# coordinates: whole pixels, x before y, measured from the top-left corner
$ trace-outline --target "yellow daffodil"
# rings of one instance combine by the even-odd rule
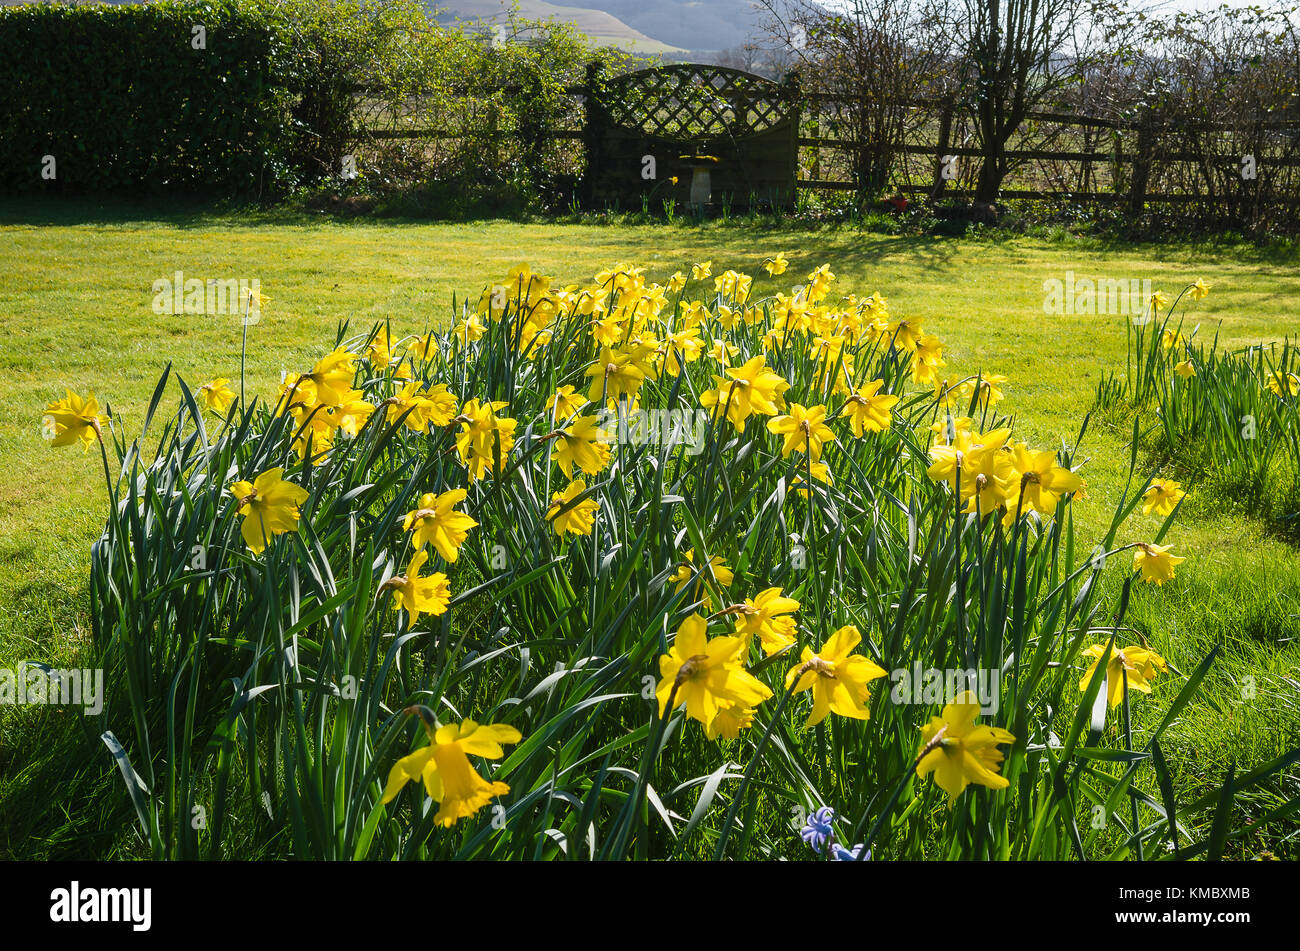
[[[453,331],[462,345],[479,340],[486,332],[486,328],[478,314],[470,314],[456,324]]]
[[[656,690],[660,716],[664,716],[671,696],[674,709],[685,703],[687,716],[700,721],[708,730],[723,710],[736,707],[735,721],[725,725],[726,732],[744,726],[745,711],[771,697],[771,690],[746,671],[743,666],[745,640],[731,635],[707,639],[707,623],[701,615],[693,614],[684,621],[677,631],[668,653],[660,656],[659,665],[661,677]]]
[[[368,363],[376,369],[385,369],[393,362],[392,348],[386,326],[381,326],[367,344],[365,355]]]
[[[1160,672],[1167,672],[1167,664],[1163,657],[1151,650],[1137,647],[1127,647],[1112,651],[1106,663],[1106,681],[1102,688],[1107,692],[1109,706],[1113,708],[1123,700],[1125,679],[1129,688],[1148,694],[1152,691],[1148,683]],[[1106,645],[1094,644],[1084,650],[1082,656],[1093,660],[1080,682],[1080,691],[1086,691],[1106,651]]]
[[[584,480],[575,480],[562,492],[553,493],[552,500],[546,514],[546,519],[552,523],[552,528],[561,539],[567,532],[578,535],[591,535],[594,527],[594,518],[599,505],[594,498],[587,499],[563,511],[560,510],[588,489]]]
[[[849,625],[836,630],[816,654],[808,647],[804,647],[799,663],[788,671],[785,681],[787,691],[794,685],[794,693],[813,690],[813,708],[804,728],[816,725],[832,712],[852,719],[868,719],[869,682],[887,676],[887,672],[865,656],[851,653],[862,639],[856,626]]]
[[[1062,496],[1080,489],[1081,481],[1077,474],[1056,464],[1056,454],[1050,450],[1040,451],[1031,450],[1023,443],[1016,443],[1010,454],[1015,478],[1018,482],[1007,502],[1008,508],[1026,512],[1031,509],[1045,515],[1053,514]]]
[[[438,617],[447,611],[450,601],[450,590],[449,579],[441,572],[422,577],[419,573],[428,560],[428,552],[422,548],[413,555],[404,574],[389,579],[384,588],[392,591],[392,597],[396,608],[405,608],[409,615],[409,624],[413,627],[423,613]]]
[[[313,457],[317,457],[328,451],[334,444],[337,427],[336,421],[330,412],[331,408],[321,404],[308,408],[296,408],[291,411],[296,424],[293,434],[293,446],[300,459],[306,459],[309,454]]]
[[[933,772],[935,782],[948,794],[949,809],[971,782],[996,790],[1008,787],[1009,781],[998,773],[1004,756],[997,745],[1015,742],[1015,737],[1004,729],[976,723],[981,707],[974,692],[966,691],[944,707],[940,716],[932,717],[928,725],[922,728],[922,745],[918,753],[917,775],[922,777]]]
[[[1186,495],[1178,482],[1158,478],[1153,480],[1143,494],[1144,503],[1143,514],[1148,515],[1154,513],[1161,516],[1171,515],[1177,505]]]
[[[948,446],[957,439],[957,434],[963,432],[969,435],[972,423],[971,417],[953,417],[949,415],[932,424],[930,429],[934,436],[934,445],[941,446]]]
[[[836,275],[831,272],[828,265],[823,264],[806,276],[807,284],[804,299],[810,303],[816,303],[822,300],[828,293],[830,284],[836,279]]]
[[[374,411],[374,405],[362,399],[362,391],[352,391],[352,398],[346,399],[337,406],[329,409],[329,416],[331,424],[351,437],[355,437]]]
[[[699,328],[692,327],[668,333],[664,340],[664,346],[667,350],[665,368],[670,375],[680,374],[682,363],[692,363],[697,361],[704,352],[704,342],[699,336]]]
[[[235,399],[237,395],[233,389],[229,387],[229,378],[216,378],[199,387],[196,394],[203,407],[218,414],[224,414]]]
[[[426,493],[420,496],[418,507],[406,514],[403,525],[404,530],[413,532],[412,543],[418,549],[430,543],[447,563],[453,563],[457,560],[459,548],[464,544],[469,530],[480,524],[465,513],[455,510],[455,506],[463,502],[467,495],[466,489],[453,489],[440,494]]]
[[[646,378],[645,370],[635,361],[633,352],[616,350],[604,346],[598,360],[585,370],[585,375],[593,379],[588,395],[589,401],[598,402],[603,398],[607,401],[616,401],[623,397],[634,398]]]
[[[962,474],[963,488],[962,494],[966,501],[964,511],[986,514],[996,511],[1003,505],[1007,506],[1009,519],[1014,520],[1015,514],[1014,508],[1020,484],[1019,475],[1015,467],[1013,454],[1006,451],[974,451],[966,459],[966,464]],[[1023,510],[1028,511],[1030,507],[1027,503]]]
[[[709,357],[725,367],[729,365],[731,358],[739,353],[739,347],[721,340],[716,340],[710,348],[708,352]]]
[[[734,573],[726,564],[722,556],[715,555],[710,557],[707,568],[699,569],[701,579],[697,591],[704,586],[704,578],[710,574],[722,587],[728,587],[733,583]],[[694,548],[685,551],[685,563],[678,566],[668,580],[676,585],[676,591],[680,592],[696,573],[694,558]],[[706,591],[702,597],[706,609],[712,610],[712,598]]]
[[[97,439],[102,439],[102,428],[108,421],[108,416],[99,413],[99,407],[92,392],[83,399],[68,388],[65,399],[48,403],[44,417],[43,431],[52,446],[64,446],[80,441],[84,452]]]
[[[1199,279],[1191,285],[1190,290],[1192,297],[1198,300],[1203,299],[1208,295],[1210,290],[1213,285],[1209,284],[1202,279]]]
[[[520,263],[509,270],[504,284],[509,300],[519,302],[521,311],[528,311],[530,304],[537,302],[549,293],[552,279],[533,272],[527,263]]]
[[[829,485],[833,483],[830,467],[824,462],[813,462],[810,467],[810,473],[813,480]],[[791,488],[805,498],[810,497],[810,492],[802,474],[796,474],[790,482]]]
[[[355,356],[344,347],[340,346],[316,363],[311,372],[306,376],[315,386],[317,400],[322,404],[329,406],[336,405],[345,399],[352,391],[352,385],[355,375]]]
[[[867,383],[858,391],[849,396],[845,404],[844,409],[855,437],[861,438],[866,432],[881,432],[891,427],[891,408],[899,402],[900,397],[892,394],[880,394],[879,391],[884,384],[884,380],[875,380]]]
[[[248,297],[246,301],[246,305],[250,312],[260,312],[261,307],[272,298],[252,288],[248,289]]]
[[[923,336],[921,326],[923,318],[912,318],[908,319],[902,319],[890,325],[886,330],[886,334],[892,341],[895,348],[906,353],[911,353],[916,350],[919,342]]]
[[[447,389],[445,384],[438,384],[429,390],[417,381],[408,381],[391,397],[384,401],[387,420],[390,424],[402,418],[404,427],[416,432],[426,432],[431,426],[440,427],[448,425],[456,411],[456,398]]]
[[[579,412],[589,401],[575,390],[574,386],[566,385],[561,387],[546,400],[545,409],[553,413],[556,422],[562,422]]]
[[[750,728],[753,724],[755,710],[752,706],[745,706],[740,703],[734,702],[722,707],[712,721],[705,726],[706,737],[712,741],[720,736],[731,740],[738,739],[741,730]]]
[[[407,351],[414,359],[429,360],[437,354],[437,345],[432,331],[424,336],[416,338],[407,344]]]
[[[692,265],[691,274],[692,278],[696,280],[702,280],[711,276],[712,261],[707,261]]]
[[[936,482],[943,481],[948,482],[964,501],[969,500],[978,490],[974,475],[982,469],[983,454],[1000,452],[1010,434],[1010,428],[1000,428],[983,434],[958,429],[951,443],[944,445],[932,445],[929,453],[932,464],[927,470],[928,476]]]
[[[825,424],[826,408],[823,404],[808,408],[794,402],[789,408],[789,414],[776,416],[768,421],[767,427],[770,432],[784,437],[781,452],[783,458],[796,450],[807,452],[813,462],[820,460],[824,442],[834,442],[834,432]]]
[[[1174,371],[1177,376],[1184,379],[1196,376],[1195,368],[1191,360],[1183,360],[1174,365]]]
[[[752,284],[752,276],[731,270],[727,271],[715,278],[715,292],[742,304],[748,297]]]
[[[608,445],[609,434],[598,426],[599,416],[576,416],[568,426],[557,430],[551,457],[559,466],[567,478],[572,478],[572,471],[575,464],[586,474],[595,475],[608,466],[611,460],[611,451]]]
[[[242,516],[241,533],[249,549],[255,554],[262,554],[270,537],[297,529],[301,506],[309,496],[309,492],[301,487],[282,479],[283,468],[274,468],[257,476],[253,482],[239,481],[228,488],[237,501],[237,512]]]
[[[1162,546],[1139,543],[1134,557],[1133,571],[1141,571],[1143,582],[1154,582],[1159,586],[1175,577],[1174,567],[1187,559],[1170,554],[1171,545]]]
[[[1267,384],[1270,391],[1275,395],[1281,397],[1295,396],[1300,393],[1300,377],[1293,373],[1286,373],[1282,371],[1276,371],[1271,374]]]
[[[713,410],[715,416],[720,412],[724,412],[737,431],[743,430],[746,420],[755,413],[770,416],[778,415],[784,403],[783,394],[790,384],[766,365],[766,358],[760,355],[750,359],[740,367],[725,369],[725,377],[714,376],[715,388],[701,393],[701,402],[704,408]]]
[[[913,382],[923,386],[932,386],[939,380],[939,370],[947,364],[942,358],[942,342],[932,334],[922,334],[917,339],[911,362],[911,371]]]
[[[964,399],[969,400],[973,395],[978,405],[988,408],[995,406],[1004,399],[1004,393],[1001,387],[1006,383],[1008,378],[1004,375],[998,374],[987,374],[976,380],[970,380],[963,384],[961,389]]]
[[[934,383],[934,394],[936,401],[941,408],[949,409],[965,399],[964,385],[951,383],[946,378]]]
[[[503,782],[485,780],[474,770],[468,759],[468,754],[490,759],[500,759],[504,752],[501,745],[518,743],[523,736],[516,728],[503,724],[480,725],[470,719],[458,724],[450,724],[434,729],[426,722],[430,741],[428,745],[399,760],[390,772],[382,799],[384,803],[391,802],[408,781],[422,780],[429,797],[441,805],[434,820],[444,827],[450,827],[460,819],[470,817],[494,798],[509,793],[509,786]]]
[[[799,609],[801,602],[782,595],[781,587],[773,587],[760,592],[754,599],[746,599],[743,605],[738,605],[733,609],[738,615],[736,634],[747,639],[755,635],[759,637],[764,653],[769,656],[786,649],[796,642],[797,623],[791,615]]]
[[[788,262],[783,252],[778,252],[777,254],[763,261],[762,266],[770,276],[776,276],[784,273],[788,266]]]
[[[514,434],[517,424],[515,419],[495,414],[508,405],[504,400],[481,403],[475,398],[465,403],[456,419],[462,426],[456,437],[456,450],[468,470],[471,481],[482,479],[489,471],[496,472],[499,466],[504,467],[506,459],[514,445]]]

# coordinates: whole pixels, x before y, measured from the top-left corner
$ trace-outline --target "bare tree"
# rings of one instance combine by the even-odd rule
[[[765,29],[781,48],[788,50],[797,65],[804,90],[815,96],[816,108],[829,119],[839,138],[850,142],[852,176],[861,196],[877,195],[888,186],[905,140],[930,118],[929,112],[916,108],[919,100],[939,95],[946,86],[953,42],[942,26],[941,7],[948,0],[847,0],[832,7],[810,0],[762,0],[766,9]]]
[[[1090,62],[1107,54],[1099,41],[1104,25],[1126,20],[1131,15],[1118,3],[1107,0],[951,0],[948,27],[960,47],[965,98],[972,113],[977,144],[981,154],[975,192],[976,202],[994,202],[1011,167],[1006,156],[1008,142],[1021,129],[1029,113],[1059,98],[1062,92],[1084,75]]]

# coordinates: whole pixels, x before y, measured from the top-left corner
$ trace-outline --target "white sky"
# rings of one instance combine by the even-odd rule
[[[1272,7],[1273,3],[1265,2],[1261,3],[1257,0],[1149,0],[1145,3],[1137,2],[1135,6],[1146,11],[1168,14],[1180,11],[1190,12],[1216,9],[1220,6],[1227,6],[1235,8],[1251,6],[1257,4],[1266,7]]]

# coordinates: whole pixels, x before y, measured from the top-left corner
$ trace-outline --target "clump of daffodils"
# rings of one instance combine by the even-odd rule
[[[286,373],[262,414],[265,462],[244,464],[224,478],[224,522],[242,559],[273,568],[284,545],[308,546],[339,525],[314,525],[326,510],[356,534],[372,531],[378,559],[349,569],[376,572],[372,609],[390,632],[462,624],[454,591],[528,576],[484,555],[515,527],[569,585],[581,569],[595,575],[635,547],[624,502],[634,481],[660,479],[687,454],[680,446],[638,454],[617,436],[627,422],[657,411],[691,412],[703,420],[709,479],[753,453],[763,502],[812,523],[818,508],[871,481],[858,468],[861,447],[880,447],[887,464],[926,472],[908,485],[975,530],[1030,532],[1085,496],[1086,482],[1068,456],[1030,446],[994,411],[1012,389],[1003,374],[950,372],[943,342],[918,318],[892,314],[885,296],[844,294],[826,263],[774,285],[794,264],[782,251],[753,262],[767,277],[701,260],[655,284],[640,265],[617,263],[584,284],[564,285],[521,264],[471,298],[446,331],[401,338],[386,324]],[[637,656],[639,677],[649,668],[659,726],[693,719],[710,741],[801,736],[895,728],[899,718],[880,716],[880,685],[893,661],[855,607],[753,552],[765,539],[738,539],[683,517],[661,492],[660,536],[635,549],[656,580],[629,596],[664,605]],[[508,724],[440,723],[429,708],[413,706],[424,740],[392,765],[380,798],[389,805],[411,784],[439,806],[434,821],[448,828],[510,793],[510,787],[474,760],[499,760],[524,734]],[[1015,735],[980,721],[980,702],[968,691],[899,732],[906,781],[929,777],[953,804],[973,784],[995,793],[1009,787],[1001,765]],[[349,509],[357,484],[330,485],[320,469],[347,453],[396,459],[408,494],[384,511]],[[1149,648],[1090,646],[1081,691],[1101,675],[1112,708],[1131,690],[1146,693],[1168,664]],[[107,419],[94,397],[69,393],[46,408],[45,434],[54,446],[101,444]],[[832,860],[866,859],[865,847],[838,841],[835,810],[823,805],[808,817],[800,835],[818,856]],[[1159,588],[1183,561],[1166,545],[1134,543],[1132,570]],[[197,405],[231,423],[245,408],[229,377],[214,377],[194,390]],[[1170,517],[1187,495],[1177,481],[1153,478],[1142,494],[1143,516]],[[463,368],[490,358],[514,373],[485,385]],[[1283,400],[1298,395],[1293,376],[1276,375],[1268,387]],[[346,482],[365,467],[341,466],[328,477]],[[1210,286],[1197,281],[1190,294],[1203,298]],[[1165,349],[1186,346],[1174,331]],[[1196,376],[1190,359],[1178,376]]]

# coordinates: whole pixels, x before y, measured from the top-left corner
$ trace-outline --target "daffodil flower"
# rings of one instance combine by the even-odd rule
[[[301,505],[309,496],[309,492],[301,487],[282,479],[283,469],[278,467],[261,474],[252,482],[240,481],[230,486],[229,490],[236,500],[237,512],[242,516],[241,533],[249,549],[255,554],[262,554],[270,537],[297,529]]]
[[[407,513],[403,523],[403,530],[413,531],[412,541],[416,549],[430,543],[446,562],[453,563],[457,560],[459,548],[464,544],[469,530],[480,524],[468,515],[455,509],[467,496],[466,489],[454,489],[437,495],[430,493],[421,494],[417,508]]]
[[[948,795],[949,809],[969,784],[974,783],[996,790],[1008,787],[1010,782],[998,772],[1004,755],[996,748],[1000,744],[1013,743],[1016,737],[1004,729],[977,724],[981,706],[973,692],[965,691],[949,704],[922,729],[922,745],[918,753],[916,772],[920,778],[932,773],[935,781]]]
[[[432,712],[422,709],[420,713],[430,740],[428,745],[399,760],[390,772],[382,798],[384,804],[391,802],[409,780],[422,780],[429,798],[441,804],[434,820],[444,827],[451,827],[460,819],[470,817],[494,798],[509,793],[509,786],[503,782],[488,782],[475,771],[467,756],[474,755],[489,759],[498,759],[504,755],[502,744],[517,744],[523,736],[516,728],[502,724],[481,725],[472,720],[432,728]],[[408,708],[408,713],[418,708]]]
[[[1184,562],[1185,558],[1171,554],[1172,545],[1161,546],[1143,543],[1138,543],[1133,562],[1133,571],[1141,571],[1143,582],[1155,582],[1158,587],[1175,577],[1174,567]]]
[[[826,424],[827,411],[824,404],[808,408],[794,402],[789,408],[789,414],[776,416],[768,421],[767,427],[770,432],[784,437],[781,452],[783,458],[789,456],[792,451],[799,450],[806,451],[814,463],[820,459],[824,443],[828,441],[834,442],[834,433]]]
[[[572,478],[574,465],[589,475],[596,475],[608,466],[611,460],[611,451],[608,445],[609,435],[597,425],[599,416],[577,416],[570,424],[554,432],[555,442],[551,456],[567,478]]]
[[[1151,650],[1137,647],[1127,647],[1112,651],[1106,661],[1106,688],[1110,708],[1114,708],[1123,700],[1126,681],[1129,689],[1148,694],[1152,691],[1148,683],[1155,678],[1157,672],[1167,672],[1167,664],[1163,657]],[[1092,658],[1093,662],[1080,681],[1080,691],[1086,691],[1106,653],[1106,645],[1094,644],[1083,651],[1083,656]]]
[[[450,581],[444,573],[438,572],[428,576],[421,576],[420,571],[428,560],[428,551],[421,549],[413,555],[404,574],[391,578],[383,587],[391,591],[396,607],[404,608],[408,611],[410,625],[414,626],[422,614],[439,616],[446,612],[450,603]]]
[[[746,640],[732,635],[707,639],[707,622],[700,614],[692,614],[678,629],[669,652],[661,656],[659,663],[661,677],[656,690],[660,717],[667,711],[670,698],[674,709],[684,703],[688,717],[697,719],[709,729],[724,710],[732,710],[742,718],[752,720],[752,707],[771,697],[771,691],[742,667]]]
[[[746,599],[744,603],[729,609],[738,615],[736,634],[748,639],[755,635],[759,637],[764,653],[769,656],[786,649],[795,643],[797,629],[795,620],[791,615],[799,609],[801,602],[782,595],[781,587],[773,587],[765,590],[752,599]]]
[[[597,501],[593,498],[587,499],[565,509],[567,505],[587,490],[585,480],[575,480],[562,492],[553,493],[551,504],[546,513],[546,519],[551,522],[553,530],[562,538],[567,533],[578,535],[591,535],[594,528],[594,520],[598,507]]]
[[[196,394],[204,408],[219,414],[224,414],[236,397],[236,393],[229,386],[229,378],[216,378],[198,387]]]
[[[789,670],[785,682],[786,689],[798,693],[811,689],[813,693],[813,707],[804,729],[817,725],[831,712],[853,719],[868,719],[869,682],[887,676],[887,672],[865,656],[851,653],[862,639],[856,626],[849,625],[836,630],[816,654],[808,646],[803,649],[799,664]]]
[[[1157,478],[1152,480],[1150,486],[1143,492],[1143,514],[1148,515],[1154,513],[1161,516],[1167,516],[1171,514],[1186,494],[1181,488],[1179,482]]]
[[[789,262],[785,258],[784,252],[779,252],[772,257],[766,259],[762,262],[762,266],[770,276],[774,276],[782,274],[786,271]]]
[[[102,439],[102,426],[108,422],[107,416],[100,414],[98,404],[92,392],[83,399],[68,388],[65,399],[48,403],[44,419],[45,433],[52,446],[64,446],[80,441],[84,452],[97,439]]]

